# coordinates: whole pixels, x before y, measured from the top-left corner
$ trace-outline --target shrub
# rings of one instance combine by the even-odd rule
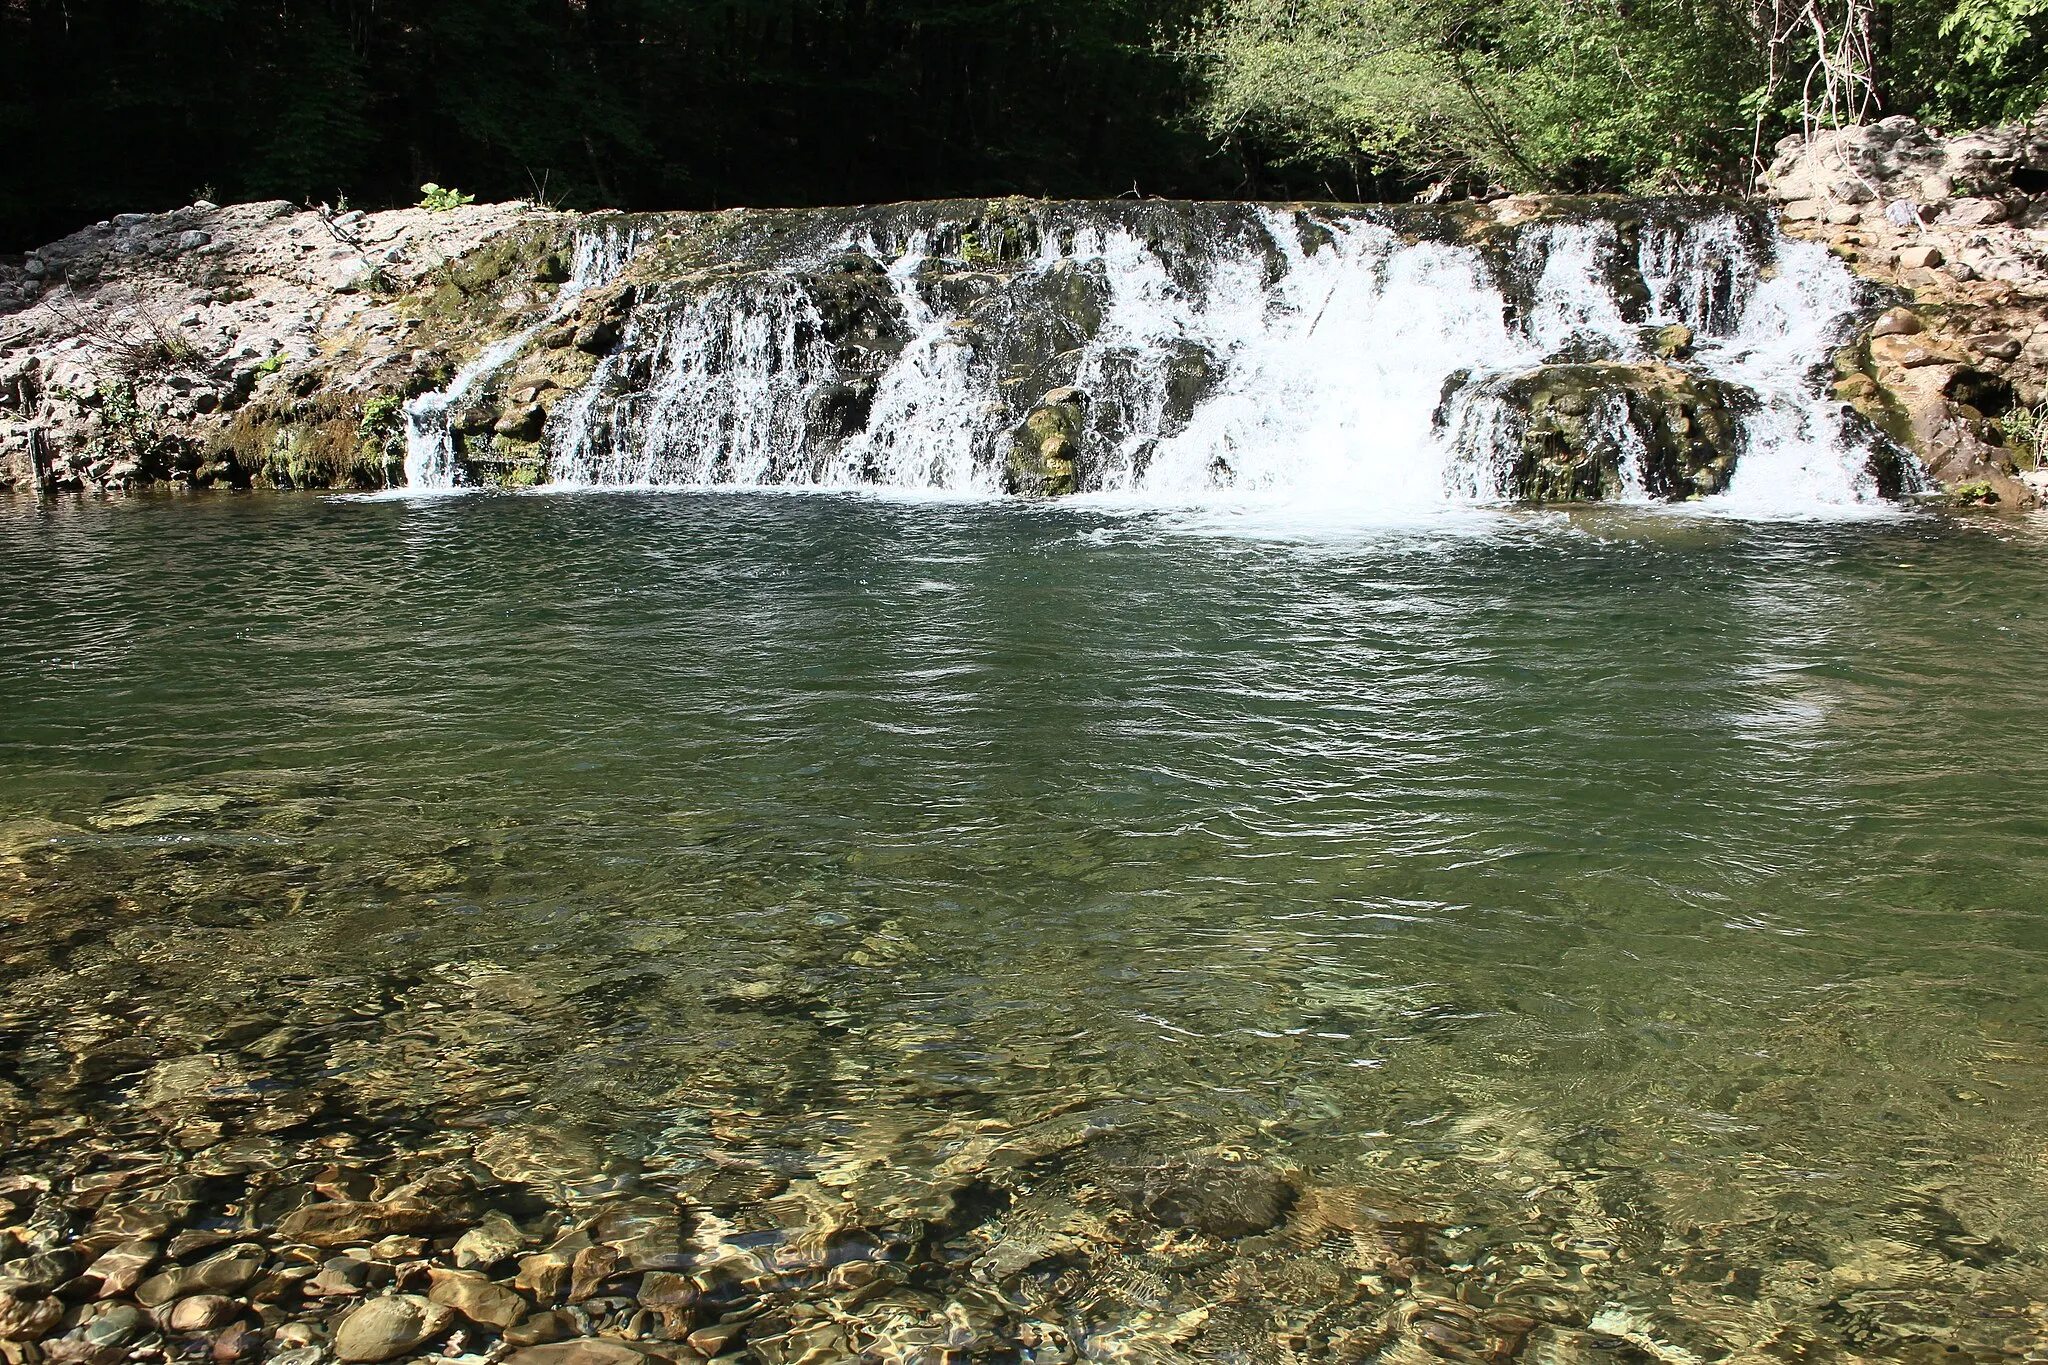
[[[443,187],[433,182],[427,182],[420,187],[422,194],[419,207],[432,211],[446,211],[472,203],[476,200],[474,194],[464,194],[451,187]]]

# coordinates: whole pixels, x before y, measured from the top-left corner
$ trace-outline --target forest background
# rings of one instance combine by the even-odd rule
[[[1500,188],[1579,191],[1743,188],[1778,138],[1807,124],[1906,113],[1944,129],[2033,116],[2048,97],[2047,0],[1182,0],[0,0],[1,247],[21,249],[117,211],[262,197],[382,208],[416,201],[428,180],[495,198],[539,198],[563,207],[716,208],[993,195],[1384,199]]]

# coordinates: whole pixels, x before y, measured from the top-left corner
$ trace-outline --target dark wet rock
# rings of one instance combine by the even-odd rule
[[[525,1298],[511,1288],[494,1283],[481,1273],[435,1267],[428,1271],[431,1284],[427,1297],[432,1302],[452,1309],[475,1324],[502,1329],[511,1327],[527,1316],[531,1306]]]
[[[583,324],[573,334],[573,344],[576,349],[592,354],[602,355],[609,352],[616,344],[621,334],[618,324],[609,318],[599,318]]]
[[[1285,1217],[1297,1194],[1288,1178],[1258,1162],[1199,1158],[1156,1167],[1129,1177],[1119,1191],[1128,1202],[1164,1226],[1193,1228],[1216,1238],[1234,1240],[1271,1229]]]
[[[394,1295],[366,1300],[343,1319],[335,1333],[332,1348],[337,1360],[368,1365],[405,1355],[444,1332],[454,1317],[453,1310],[414,1295]]]

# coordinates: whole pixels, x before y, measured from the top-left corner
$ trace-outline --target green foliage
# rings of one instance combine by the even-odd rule
[[[464,194],[456,189],[443,187],[430,181],[420,186],[422,196],[417,206],[432,211],[446,211],[475,202],[474,194]]]
[[[288,360],[287,354],[281,351],[266,358],[253,367],[256,374],[260,376],[265,376],[276,373],[284,367]]]
[[[1966,506],[1995,504],[2000,499],[1991,484],[1987,482],[1966,482],[1955,485],[1951,491],[1953,498],[1959,503]]]
[[[2018,457],[2032,462],[2037,467],[2048,460],[2048,402],[2036,407],[2014,407],[1999,420],[2006,446]]]
[[[1739,0],[1223,0],[1181,49],[1209,81],[1202,114],[1212,131],[1293,164],[1365,177],[1423,178],[1549,190],[1738,188],[1755,168],[1751,153],[1802,125],[1822,51],[1796,6],[1755,6]],[[1914,113],[1948,127],[2031,116],[2048,100],[2042,37],[2048,34],[2048,0],[1894,0],[1874,19],[1865,0],[1812,0],[1825,26],[1869,25],[1870,65],[1856,68],[1873,83],[1881,113]]]
[[[381,395],[372,398],[366,403],[358,425],[358,437],[364,440],[381,442],[393,438],[401,431],[403,423],[403,403],[397,396]]]
[[[979,235],[971,230],[963,234],[961,244],[961,256],[964,263],[973,268],[985,268],[997,264],[997,255],[984,245]]]
[[[278,5],[251,0],[21,0],[1,5],[0,139],[17,152],[0,182],[0,248],[20,249],[122,210],[172,208],[204,186],[204,197],[452,206],[470,194],[415,186],[453,181],[490,200],[535,194],[566,207],[709,208],[952,196],[1165,194],[1204,197],[1405,197],[1440,181],[1458,188],[1651,189],[1744,184],[1754,146],[1795,128],[1816,40],[1794,22],[1801,4],[1730,0],[968,0],[571,0],[415,0],[402,6],[335,0]],[[2048,0],[1854,0],[1869,15],[1874,87],[1884,113],[1910,113],[1947,128],[2032,115],[2048,98]],[[1811,0],[1832,24],[1853,0]]]
[[[1652,0],[1630,5],[1588,0],[1232,0],[1194,38],[1188,51],[1212,79],[1205,114],[1217,133],[1251,135],[1277,143],[1305,161],[1353,162],[1441,179],[1471,179],[1524,189],[1673,188],[1719,179],[1733,147],[1746,146],[1741,98],[1759,70],[1735,9],[1687,0]]]

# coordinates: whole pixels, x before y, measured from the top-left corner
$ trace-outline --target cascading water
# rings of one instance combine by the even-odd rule
[[[562,286],[545,319],[491,345],[460,369],[445,388],[414,397],[405,407],[407,449],[404,464],[408,489],[418,492],[450,491],[462,487],[463,473],[449,411],[512,360],[542,328],[564,316],[581,293],[616,279],[648,237],[643,226],[607,223],[575,233],[568,279]]]
[[[809,241],[672,280],[645,275],[619,344],[548,418],[549,479],[565,486],[876,486],[987,495],[1049,478],[1048,490],[1181,504],[1225,496],[1402,510],[1553,494],[1644,501],[1710,493],[1717,504],[1754,512],[1796,512],[1877,502],[1871,440],[1824,395],[1815,373],[1859,315],[1856,281],[1821,248],[1775,239],[1745,213],[1704,205],[1659,216],[1598,213],[1473,230],[1442,215],[1423,230],[1398,211],[1050,205],[996,249],[939,205],[839,217]],[[459,463],[444,412],[508,359],[494,350],[411,409],[419,475],[453,481]],[[1543,385],[1559,375],[1592,387],[1578,399],[1556,399]],[[1693,457],[1719,440],[1719,460]]]

